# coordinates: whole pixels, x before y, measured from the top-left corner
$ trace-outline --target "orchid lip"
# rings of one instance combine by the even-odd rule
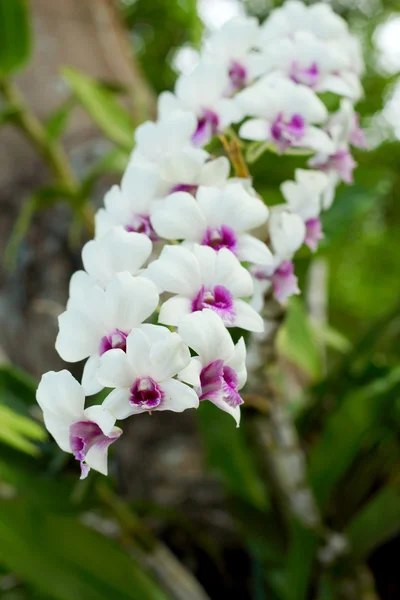
[[[236,315],[233,303],[233,298],[231,292],[223,286],[217,285],[212,289],[206,289],[204,285],[203,285],[192,302],[192,312],[199,311],[205,309],[211,309],[219,315],[227,326],[232,325]]]
[[[107,335],[102,337],[100,341],[99,348],[99,355],[102,356],[106,352],[112,349],[122,349],[125,353],[126,349],[126,341],[128,333],[116,328]]]
[[[234,369],[225,365],[223,360],[216,360],[209,364],[201,370],[200,377],[200,392],[199,397],[200,401],[206,400],[213,401],[223,400],[233,407],[239,406],[243,401],[238,392],[238,377]]]
[[[230,227],[226,225],[221,225],[220,227],[210,228],[207,229],[201,243],[203,245],[209,246],[215,250],[218,251],[223,248],[226,248],[235,254],[237,254],[237,236],[234,230]]]
[[[107,436],[103,433],[98,424],[92,421],[79,421],[71,424],[69,431],[69,437],[71,450],[74,456],[81,464],[81,479],[84,479],[90,471],[90,467],[86,462],[86,456],[90,449],[96,445],[106,451],[109,445],[113,443],[122,433],[117,429],[113,436]]]
[[[125,226],[125,230],[129,232],[142,233],[148,236],[152,241],[156,241],[159,239],[157,235],[152,226],[150,217],[147,215],[134,214],[130,222]]]
[[[165,395],[160,386],[150,377],[144,377],[136,379],[136,380],[130,389],[130,395],[129,402],[133,405],[137,406],[144,410],[152,410],[158,408],[162,401]]]

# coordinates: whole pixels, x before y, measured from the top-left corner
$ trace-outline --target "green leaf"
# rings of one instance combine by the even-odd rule
[[[25,0],[0,0],[0,21],[1,25],[0,48],[0,76],[6,76],[19,69],[25,64],[30,56],[31,50],[31,34],[28,9],[27,4]]]
[[[4,124],[12,122],[15,117],[18,113],[19,109],[13,106],[9,106],[0,111],[0,127]]]
[[[115,98],[113,93],[99,83],[78,71],[71,68],[63,68],[63,75],[77,98],[81,103],[106,136],[124,149],[130,151],[133,146],[133,138],[134,124],[129,114],[126,110]]]
[[[365,559],[373,550],[392,536],[397,534],[400,530],[400,482],[398,481],[389,485],[380,491],[364,506],[350,523],[346,532],[350,542],[350,549],[353,557],[357,560]]]
[[[72,97],[65,102],[54,112],[47,118],[44,124],[44,127],[49,138],[55,140],[61,137],[67,127],[68,121],[71,115],[72,110],[76,104],[76,100]]]
[[[0,405],[0,441],[16,449],[31,455],[35,455],[39,454],[39,448],[32,442],[37,441],[43,441],[47,436],[43,427],[31,419],[14,412],[9,407]]]
[[[315,531],[306,528],[298,522],[294,521],[291,527],[291,536],[289,546],[286,577],[287,587],[287,600],[305,600],[309,597],[308,594],[311,583],[312,569],[316,553],[318,541],[318,537]]]
[[[370,443],[381,433],[379,426],[394,408],[396,395],[400,390],[400,367],[392,371],[388,376],[378,380],[366,387],[352,391],[345,397],[339,407],[327,420],[320,439],[312,448],[309,459],[309,471],[312,485],[317,499],[321,505],[326,505],[335,485],[345,473],[366,441]]]
[[[53,600],[118,600],[167,600],[167,596],[149,576],[142,569],[136,561],[115,545],[113,541],[84,526],[74,517],[45,512],[25,499],[0,500],[0,559],[4,565],[42,593],[48,594]]]
[[[312,327],[302,301],[297,298],[292,297],[290,300],[287,317],[283,326],[280,330],[278,338],[278,347],[279,353],[288,359],[307,374],[310,378],[315,379],[321,375],[322,369],[321,357],[317,341]]]
[[[256,469],[253,458],[244,434],[244,427],[236,428],[233,418],[216,407],[210,402],[203,402],[197,412],[199,428],[204,442],[208,465],[219,474],[230,493],[239,497],[259,509],[266,509],[268,505],[268,500],[265,489]]]

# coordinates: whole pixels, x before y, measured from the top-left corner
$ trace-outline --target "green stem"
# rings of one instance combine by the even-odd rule
[[[62,146],[56,141],[49,138],[44,127],[34,114],[30,110],[20,92],[11,80],[4,78],[0,78],[0,90],[4,98],[15,111],[13,119],[15,124],[25,135],[47,163],[55,179],[65,187],[71,193],[71,200],[76,210],[77,207],[75,201],[80,197],[81,187],[74,173],[67,156]],[[93,234],[93,212],[90,206],[86,203],[80,203],[79,211],[89,233]]]

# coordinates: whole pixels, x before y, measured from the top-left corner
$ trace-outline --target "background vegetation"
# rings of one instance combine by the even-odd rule
[[[154,114],[155,94],[173,87],[181,46],[197,47],[205,28],[197,10],[207,21],[238,9],[238,1],[160,0],[62,2],[0,0],[0,57],[1,125],[0,200],[3,261],[0,319],[2,329],[0,379],[0,597],[5,600],[183,600],[217,598],[233,593],[256,600],[383,600],[400,598],[398,565],[400,520],[400,145],[393,132],[400,109],[395,93],[398,65],[382,61],[378,45],[397,38],[381,25],[400,17],[400,3],[395,0],[342,1],[333,4],[361,37],[366,54],[365,97],[358,106],[371,143],[371,151],[358,151],[355,186],[340,188],[333,208],[324,215],[325,238],[316,257],[304,250],[297,262],[304,296],[291,302],[278,342],[279,358],[271,373],[273,387],[285,400],[285,409],[299,436],[282,443],[273,438],[267,398],[249,398],[241,429],[236,430],[228,416],[205,404],[195,414],[133,419],[112,459],[110,479],[91,473],[87,481],[77,481],[77,467],[56,446],[44,431],[35,402],[35,389],[41,372],[62,366],[54,351],[56,318],[66,300],[69,275],[78,267],[81,244],[91,232],[93,210],[112,181],[118,180],[129,158],[135,125]],[[278,187],[304,159],[265,154],[253,167],[258,189],[269,205],[280,201]],[[276,484],[269,457],[282,452],[287,490]],[[264,17],[272,7],[272,2],[247,0],[246,11]],[[292,497],[298,502],[298,513],[287,506]]]

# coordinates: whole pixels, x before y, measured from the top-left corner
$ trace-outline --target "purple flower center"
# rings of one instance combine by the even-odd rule
[[[289,120],[284,120],[283,113],[279,113],[271,127],[271,133],[272,137],[275,142],[279,152],[284,152],[289,147],[296,144],[296,142],[300,141],[305,132],[305,122],[303,117],[299,114],[293,114]]]
[[[305,222],[306,230],[305,243],[313,252],[317,249],[319,241],[324,237],[322,230],[321,222],[319,217],[310,219]]]
[[[164,392],[156,382],[150,377],[137,378],[136,380],[130,389],[130,403],[140,407],[144,410],[152,410],[157,408],[161,403],[164,397]]]
[[[291,67],[290,77],[295,83],[299,83],[314,88],[318,84],[320,73],[317,63],[313,62],[308,68],[303,68],[294,60]]]
[[[175,192],[183,191],[195,196],[197,192],[197,190],[199,186],[195,184],[187,184],[181,183],[183,184],[178,184],[172,187],[170,191],[171,194]]]
[[[229,76],[232,86],[234,90],[242,90],[246,86],[247,78],[247,71],[245,67],[236,61],[232,61],[231,66],[229,70]]]
[[[97,424],[91,421],[80,421],[71,425],[69,431],[69,438],[71,450],[76,460],[80,461],[81,471],[81,479],[85,478],[90,470],[90,468],[85,462],[88,451],[95,445],[99,446],[104,451],[120,436],[120,432],[117,433],[109,437],[105,435]]]
[[[215,228],[208,228],[202,241],[201,244],[212,247],[214,250],[218,251],[223,248],[227,248],[228,249],[235,254],[237,253],[237,237],[235,231],[227,225],[223,225]]]
[[[129,224],[125,226],[125,230],[129,232],[143,233],[149,237],[153,242],[159,239],[153,228],[151,224],[150,217],[145,215],[134,214]]]
[[[216,360],[211,363],[202,369],[200,375],[200,382],[201,388],[199,397],[200,401],[205,400],[215,401],[216,400],[223,400],[233,407],[235,407],[243,403],[243,401],[238,392],[238,378],[236,372],[230,367],[224,365],[224,360]]]
[[[298,286],[298,280],[294,272],[294,266],[292,262],[287,260],[282,262],[272,275],[271,280],[276,298],[280,301],[286,300],[289,296],[300,293]]]
[[[119,348],[126,352],[126,339],[128,334],[118,329],[114,329],[113,331],[106,336],[103,336],[100,341],[99,350],[100,357],[106,352],[112,349]]]
[[[200,311],[204,309],[212,309],[220,316],[226,326],[233,325],[236,314],[233,304],[233,298],[231,292],[226,287],[219,285],[215,286],[213,290],[207,290],[204,285],[203,285],[194,299],[192,303],[192,312]]]
[[[202,115],[198,119],[197,128],[192,137],[192,141],[194,145],[198,146],[202,146],[209,142],[213,136],[217,134],[218,130],[219,122],[219,118],[217,114],[211,110],[207,109],[204,109]]]

